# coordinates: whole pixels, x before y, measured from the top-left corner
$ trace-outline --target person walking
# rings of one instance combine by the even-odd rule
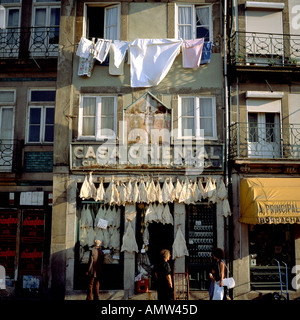
[[[157,279],[157,292],[158,300],[163,301],[169,301],[173,299],[173,287],[171,275],[171,268],[169,262],[168,262],[171,256],[170,251],[166,249],[162,249],[160,253],[160,260],[156,268],[156,272],[155,272]]]
[[[90,254],[89,263],[89,267],[87,272],[88,280],[88,285],[87,300],[93,300],[93,296],[94,296],[94,300],[99,300],[100,296],[99,292],[100,286],[100,279],[102,275],[103,270],[104,254],[100,247],[101,245],[101,241],[99,240],[95,240],[93,249],[92,250]]]
[[[220,248],[215,248],[213,252],[213,258],[215,262],[212,269],[212,273],[210,274],[210,278],[214,284],[213,292],[211,300],[223,300],[224,294],[223,280],[225,275],[225,265],[223,261],[224,257],[224,251]]]

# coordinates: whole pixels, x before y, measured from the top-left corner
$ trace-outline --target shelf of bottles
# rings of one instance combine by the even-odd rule
[[[213,250],[215,242],[215,214],[214,205],[206,203],[197,205],[189,206],[188,225],[188,237],[189,263],[196,264],[203,266],[208,266],[211,262],[211,254]]]

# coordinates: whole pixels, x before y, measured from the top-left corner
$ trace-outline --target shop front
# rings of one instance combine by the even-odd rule
[[[39,295],[46,293],[48,282],[48,273],[50,242],[51,214],[51,206],[52,192],[19,192],[1,193],[0,224],[0,265],[4,268],[5,274],[5,287],[7,295]]]
[[[285,275],[287,272],[289,289],[293,290],[292,280],[295,275],[292,272],[298,258],[299,260],[299,247],[297,243],[300,219],[300,179],[294,178],[243,178],[240,183],[240,217],[239,222],[248,226],[248,239],[250,282],[250,290],[280,290],[280,281],[279,268],[283,275],[282,282],[286,281]]]

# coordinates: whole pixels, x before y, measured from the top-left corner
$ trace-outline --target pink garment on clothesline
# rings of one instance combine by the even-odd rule
[[[204,38],[199,39],[189,40],[184,40],[182,47],[182,58],[183,56],[182,64],[183,68],[197,68],[201,65],[200,64],[202,53],[204,42]]]

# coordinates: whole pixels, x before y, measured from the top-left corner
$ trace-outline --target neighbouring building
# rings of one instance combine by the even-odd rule
[[[1,288],[5,287],[7,295],[24,295],[28,293],[40,294],[47,291],[49,275],[51,221],[52,205],[52,182],[54,119],[60,15],[60,1],[22,0],[2,0],[0,7],[0,262],[5,280]]]
[[[300,162],[299,145],[300,111],[299,107],[300,89],[300,59],[299,6],[297,1],[243,1],[238,0],[229,2],[228,26],[229,40],[229,126],[230,132],[229,169],[232,186],[233,238],[233,272],[237,284],[234,293],[236,299],[247,299],[249,291],[271,290],[280,292],[280,285],[278,261],[283,274],[287,265],[289,290],[295,295],[299,295],[299,285],[296,280],[296,270],[300,260],[300,192]],[[284,275],[282,281],[286,280]]]
[[[186,195],[182,199],[159,201],[137,198],[121,201],[124,191],[132,186],[131,196],[137,197],[137,189],[162,190],[163,197],[171,182],[175,189],[177,182],[190,193],[192,186],[219,188],[226,179],[226,171],[224,166],[226,115],[226,105],[224,77],[224,57],[222,2],[204,1],[147,2],[131,1],[62,1],[61,12],[55,118],[51,247],[51,277],[49,285],[56,297],[64,297],[67,292],[86,289],[85,275],[89,252],[95,238],[100,238],[105,251],[105,277],[102,283],[102,289],[123,289],[125,299],[133,295],[135,286],[135,277],[141,273],[140,265],[145,249],[151,265],[155,264],[160,250],[167,247],[174,254],[173,245],[177,236],[183,235],[188,252],[175,259],[174,268],[176,273],[189,271],[190,290],[207,290],[210,255],[214,246],[223,247],[229,259],[228,218],[224,217],[223,202],[206,196],[195,200]],[[164,223],[158,218],[158,210],[167,210],[169,221]],[[156,214],[156,218],[148,216],[151,212]],[[88,190],[93,191],[93,195],[87,195]],[[117,189],[119,199],[114,198]],[[196,65],[191,65],[197,56]],[[103,186],[106,199],[101,192]],[[200,63],[199,49],[202,53]],[[126,239],[131,235],[129,244]]]

